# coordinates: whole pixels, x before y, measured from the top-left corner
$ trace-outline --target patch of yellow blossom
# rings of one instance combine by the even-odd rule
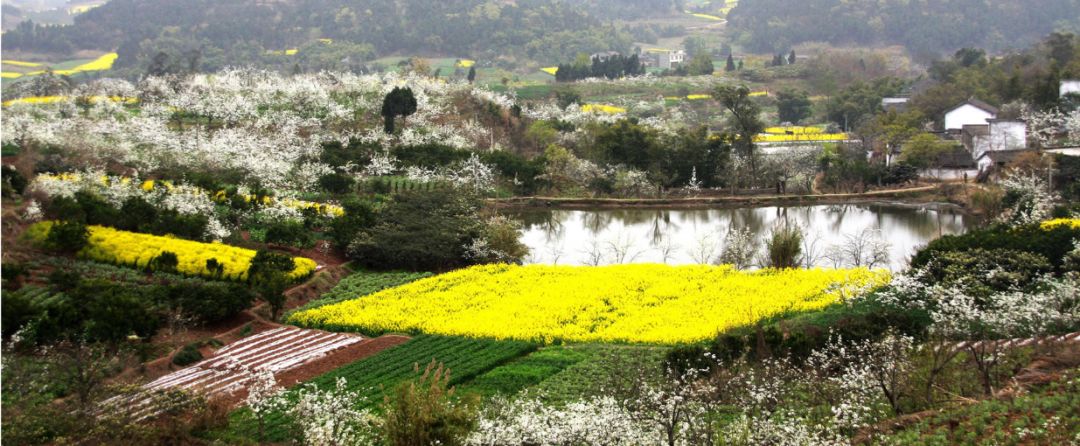
[[[886,284],[890,274],[863,268],[842,270],[802,269],[739,271],[730,266],[633,264],[596,267],[536,265],[482,265],[451,272],[351,300],[293,314],[289,322],[303,326],[375,334],[390,332],[437,334],[546,342],[622,342],[674,344],[708,339],[723,331],[783,313],[816,310],[840,301],[843,291]]]
[[[29,62],[13,60],[2,60],[0,63],[5,65],[9,65],[21,67],[39,67],[43,65],[41,63]]]
[[[71,71],[75,72],[96,71],[110,70],[118,56],[118,53],[107,53],[92,61],[75,67]]]
[[[247,271],[253,258],[257,254],[254,250],[216,243],[206,243],[161,236],[124,231],[102,226],[88,226],[89,235],[87,246],[78,252],[78,256],[91,260],[142,269],[146,269],[150,261],[167,251],[175,254],[178,260],[177,271],[182,274],[215,278],[219,276],[208,268],[207,262],[212,259],[223,267],[222,279],[242,281],[247,279]],[[315,270],[317,263],[313,260],[301,257],[294,257],[294,270],[287,274],[288,278],[295,281],[305,278]],[[31,226],[27,231],[27,236],[38,243],[44,241],[54,222],[46,221]]]
[[[1040,225],[1041,229],[1049,231],[1061,227],[1067,227],[1071,229],[1080,229],[1080,218],[1060,218],[1042,222]]]
[[[541,68],[541,72],[542,71],[553,76],[555,76],[556,75],[558,71],[558,67],[554,67],[547,67]]]
[[[465,68],[469,68],[475,65],[475,60],[465,59],[461,59],[457,62],[456,66],[458,67]]]
[[[584,112],[591,112],[612,114],[616,114],[625,113],[627,110],[624,108],[611,105],[601,104],[585,104],[581,106],[581,107]]]

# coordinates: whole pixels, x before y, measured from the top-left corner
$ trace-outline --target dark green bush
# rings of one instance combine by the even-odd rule
[[[66,197],[54,197],[45,203],[44,210],[46,218],[53,220],[60,220],[86,222],[86,215],[81,206],[74,198]]]
[[[1062,225],[1051,230],[1044,230],[1036,224],[1013,228],[1001,225],[996,225],[986,228],[974,230],[962,235],[951,235],[942,237],[931,242],[913,257],[911,267],[922,268],[945,253],[967,251],[977,249],[992,250],[1003,249],[1037,254],[1048,260],[1057,272],[1061,271],[1066,253],[1072,250],[1074,241],[1080,238],[1080,229],[1073,229]]]
[[[997,291],[1004,291],[1018,287],[1023,287],[1044,274],[1052,272],[1053,268],[1049,261],[1041,254],[1005,249],[976,249],[962,251],[942,252],[927,265],[928,280],[946,285],[955,284],[977,289],[968,290],[986,294]]]
[[[150,203],[141,197],[133,196],[125,200],[122,205],[120,211],[120,217],[115,223],[117,228],[122,230],[142,232],[151,232],[154,223],[158,217],[156,208]]]
[[[54,224],[50,227],[44,241],[44,247],[54,251],[71,254],[78,252],[87,245],[89,233],[86,224],[78,221],[62,221]]]
[[[55,269],[47,275],[47,282],[51,285],[54,290],[61,291],[66,291],[75,288],[82,279],[79,273],[62,269]]]
[[[312,232],[306,228],[303,222],[292,220],[279,220],[266,225],[265,242],[270,243],[300,247],[302,248],[311,246],[314,242]]]
[[[453,147],[441,144],[433,143],[416,145],[395,147],[392,151],[393,156],[400,162],[402,167],[408,167],[413,166],[430,168],[448,166],[458,161],[463,161],[469,158],[473,152],[468,150],[457,149]]]
[[[3,196],[10,197],[16,195],[21,195],[25,190],[28,184],[27,179],[13,167],[5,164],[0,170],[2,174],[3,187],[2,185]]]
[[[23,279],[29,270],[28,266],[22,263],[6,262],[0,269],[0,276],[2,276],[3,284],[3,289],[8,290],[16,290],[22,286]]]
[[[166,273],[176,273],[178,265],[178,257],[174,252],[164,251],[157,256],[151,259],[147,264],[147,271],[150,272],[158,271]]]
[[[203,359],[203,357],[196,344],[187,344],[178,352],[172,357],[172,363],[181,367],[193,364]]]
[[[208,282],[200,286],[180,285],[170,285],[162,296],[165,300],[164,304],[173,307],[179,307],[202,323],[213,323],[228,319],[250,307],[255,298],[254,294],[249,288],[239,284],[220,282]]]
[[[82,209],[86,219],[86,223],[92,225],[106,225],[110,226],[115,225],[120,218],[120,210],[115,207],[97,195],[83,191],[79,191],[74,194],[76,200]]]
[[[325,175],[319,178],[319,184],[322,189],[333,194],[343,194],[351,192],[356,180],[353,177],[335,172],[330,174]]]

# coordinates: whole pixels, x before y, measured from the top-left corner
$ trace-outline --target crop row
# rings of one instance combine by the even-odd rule
[[[165,252],[175,253],[177,260],[176,271],[186,275],[242,281],[246,279],[251,260],[255,257],[257,251],[216,243],[205,243],[160,236],[123,231],[101,226],[88,226],[89,235],[87,245],[78,252],[78,256],[92,260],[143,269],[147,269],[151,261]],[[311,274],[317,265],[315,261],[301,257],[294,257],[294,269],[286,276],[292,280],[299,280]],[[27,229],[27,235],[36,242],[44,242],[54,222],[40,222]],[[210,267],[215,263],[222,268],[219,273]]]
[[[459,388],[459,392],[477,394],[486,397],[497,395],[512,395],[532,387],[536,386],[555,375],[587,358],[590,354],[581,348],[562,346],[548,346],[482,374]]]
[[[304,326],[339,331],[357,331],[373,335],[390,332],[421,333],[521,340],[549,343],[566,342],[632,342],[673,344],[704,340],[732,327],[749,325],[761,319],[779,314],[816,310],[836,302],[848,288],[860,289],[886,283],[889,274],[865,269],[835,270],[769,269],[751,272],[739,271],[730,266],[674,266],[644,264],[599,267],[486,265],[450,272],[356,299],[292,314],[290,322]]]
[[[323,389],[333,388],[338,378],[345,378],[350,388],[359,391],[366,398],[359,405],[369,408],[379,407],[385,396],[401,383],[419,376],[425,366],[434,360],[443,364],[451,371],[450,385],[456,385],[465,382],[498,366],[535,350],[536,345],[524,342],[487,340],[437,336],[417,336],[410,341],[335,370],[309,382]],[[268,416],[266,422],[266,441],[284,441],[288,439],[292,423],[290,418],[285,412],[275,412]],[[257,428],[247,409],[240,409],[233,417],[237,434],[251,438]]]

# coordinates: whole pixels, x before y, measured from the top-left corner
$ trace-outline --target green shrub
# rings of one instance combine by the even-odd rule
[[[147,264],[146,272],[160,271],[167,273],[176,273],[178,265],[178,258],[175,253],[168,251],[163,251],[157,256],[151,259]]]
[[[116,223],[116,227],[123,230],[139,232],[151,232],[154,222],[158,220],[157,210],[153,205],[141,197],[133,196],[125,200],[121,207],[119,220]]]
[[[1050,230],[1044,230],[1037,225],[1030,225],[1012,228],[1002,225],[995,225],[990,227],[971,231],[962,235],[948,235],[932,241],[914,256],[911,263],[912,268],[923,268],[936,258],[941,257],[944,253],[966,251],[977,249],[991,250],[1002,249],[1038,254],[1049,261],[1056,271],[1061,272],[1066,254],[1073,249],[1074,242],[1080,238],[1080,229],[1075,229],[1065,226],[1060,226]]]
[[[46,249],[69,254],[73,254],[84,248],[88,243],[89,232],[86,224],[78,221],[62,221],[54,224],[49,228],[49,231],[44,240],[43,244]]]
[[[293,246],[303,248],[311,246],[314,242],[312,232],[305,227],[304,222],[290,219],[277,220],[266,225],[265,242],[283,245]]]
[[[355,184],[355,180],[350,176],[338,173],[337,172],[325,175],[319,178],[319,184],[321,188],[332,194],[344,194],[350,192]]]
[[[1029,284],[1040,276],[1052,271],[1053,267],[1045,257],[1039,254],[1008,249],[985,249],[977,248],[972,250],[945,252],[941,253],[927,265],[928,280],[945,285],[963,285],[981,294],[989,294],[995,291],[1004,291]]]
[[[225,320],[237,314],[250,307],[255,298],[254,293],[249,288],[239,284],[222,282],[208,282],[199,286],[183,285],[171,285],[165,288],[158,298],[162,303],[172,307],[179,307],[199,321],[205,323],[213,323]]]
[[[22,286],[23,279],[29,271],[29,267],[25,264],[12,262],[6,262],[0,269],[0,276],[2,276],[3,284],[3,289],[11,291],[18,289]]]
[[[3,196],[10,197],[23,194],[28,184],[27,179],[13,167],[5,164],[0,170],[2,173],[2,182],[3,180],[2,190]]]
[[[178,352],[172,357],[172,363],[180,367],[190,365],[203,359],[203,357],[198,348],[197,344],[187,344]]]
[[[801,262],[802,245],[803,235],[801,229],[796,226],[788,224],[784,224],[773,229],[770,234],[765,243],[766,253],[769,266],[775,268],[793,268],[798,266]]]

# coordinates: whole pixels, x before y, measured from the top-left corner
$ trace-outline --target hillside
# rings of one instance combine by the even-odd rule
[[[377,1],[303,0],[274,2],[255,0],[154,0],[148,1],[116,0],[77,17],[72,27],[53,27],[24,23],[4,36],[3,51],[66,53],[86,49],[107,50],[120,49],[121,62],[138,54],[138,45],[167,36],[171,43],[212,54],[214,49],[235,52],[235,46],[254,47],[270,50],[293,48],[319,39],[368,44],[379,54],[444,54],[513,62],[522,59],[546,61],[572,57],[575,53],[630,49],[631,36],[611,21],[671,13],[674,9],[670,0],[592,0],[585,2],[530,0],[511,2],[475,0],[456,0],[437,2],[418,0]]]
[[[730,14],[730,24],[735,40],[755,51],[783,51],[794,45],[807,42],[821,42],[856,45],[902,44],[915,54],[935,55],[965,47],[977,47],[997,51],[1029,45],[1050,32],[1074,30],[1080,21],[1080,0],[1007,1],[1001,0],[941,0],[914,2],[906,0],[886,0],[873,2],[834,0],[742,0]]]

